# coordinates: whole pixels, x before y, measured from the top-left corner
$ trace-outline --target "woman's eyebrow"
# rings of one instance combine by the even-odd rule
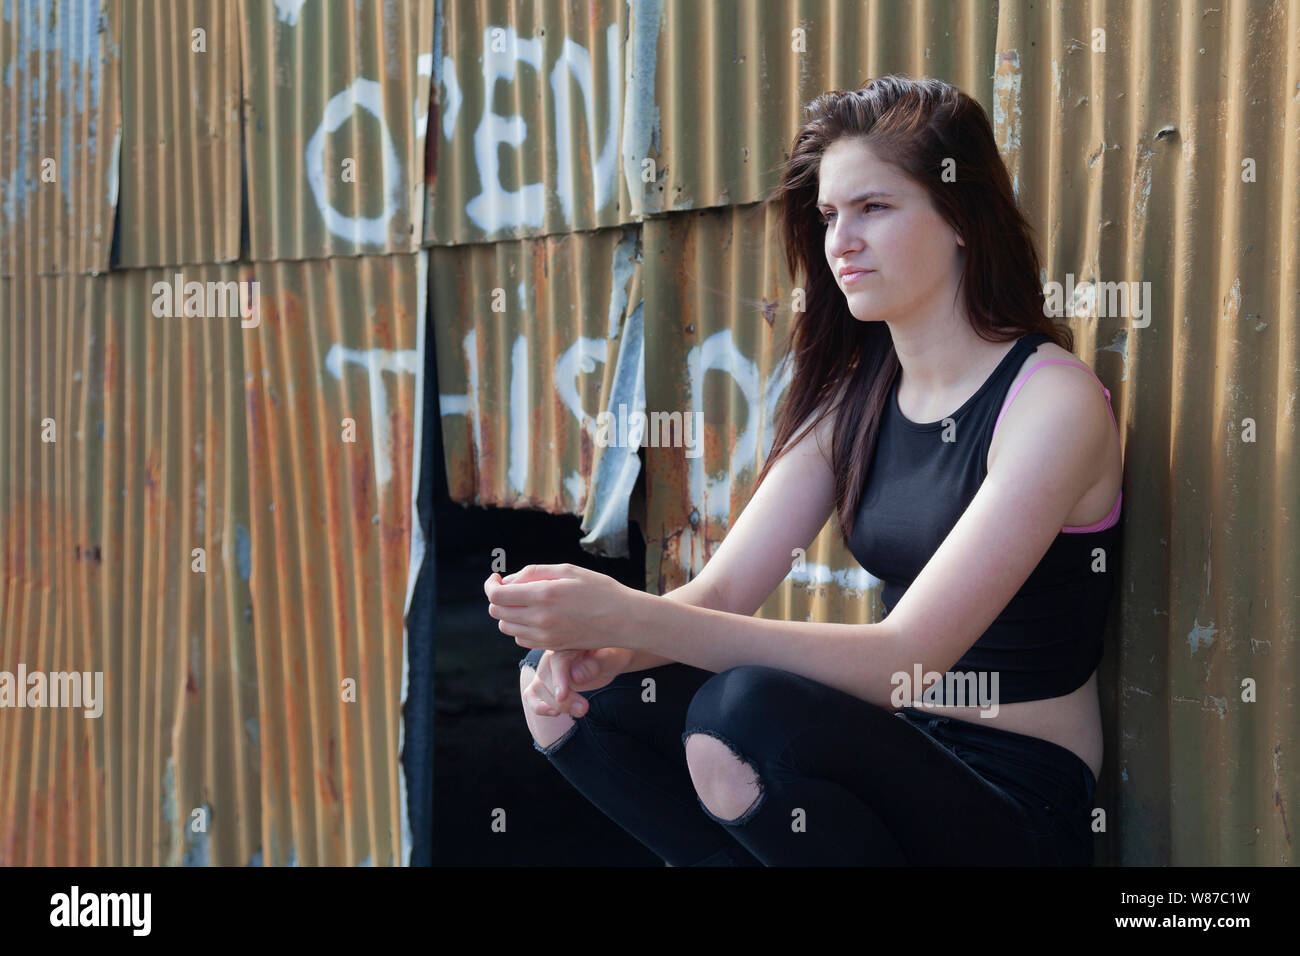
[[[847,204],[853,205],[866,200],[876,198],[893,198],[890,193],[880,190],[871,190],[849,199]],[[817,202],[817,208],[833,208],[833,204],[822,201]]]

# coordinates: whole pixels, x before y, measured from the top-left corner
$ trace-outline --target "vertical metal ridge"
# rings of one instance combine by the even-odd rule
[[[238,9],[243,22],[242,85],[246,107],[244,133],[248,174],[251,256],[253,260],[294,260],[416,251],[420,247],[424,182],[424,137],[418,123],[428,110],[428,77],[420,72],[432,48],[433,0],[382,0],[338,7],[343,16],[332,17],[333,6],[307,3],[296,10],[243,0]],[[344,180],[343,160],[354,160],[354,181]]]
[[[120,266],[125,268],[230,261],[238,258],[240,242],[240,41],[236,4],[209,0],[149,0],[128,8],[121,56],[133,69],[124,70],[120,221]]]

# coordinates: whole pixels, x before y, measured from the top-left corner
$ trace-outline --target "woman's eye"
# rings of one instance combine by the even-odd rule
[[[819,222],[823,225],[829,225],[833,213],[826,213],[819,215]],[[873,208],[878,208],[883,209],[887,208],[885,205],[877,203],[869,203],[864,207],[867,211]]]

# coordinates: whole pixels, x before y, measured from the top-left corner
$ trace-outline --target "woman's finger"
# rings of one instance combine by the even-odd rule
[[[561,709],[552,692],[550,686],[554,669],[554,652],[543,655],[535,675],[534,682],[536,686],[536,694],[546,705],[558,711]]]
[[[503,634],[514,638],[518,646],[530,649],[542,648],[546,650],[544,635],[535,628],[499,620],[498,630]]]
[[[533,708],[538,713],[550,716],[558,715],[559,709],[557,704],[546,685],[539,677],[535,676],[533,681],[528,690],[538,705]]]
[[[529,708],[535,713],[541,716],[554,716],[556,711],[542,698],[538,690],[540,682],[535,672],[534,676],[525,689],[525,700]]]
[[[572,689],[572,680],[571,673],[572,669],[584,656],[584,652],[564,651],[557,651],[552,659],[551,666],[552,685],[557,702],[563,702]]]
[[[505,605],[489,602],[489,615],[501,621],[510,624],[537,627],[542,614],[538,609],[524,606]]]
[[[584,715],[589,707],[585,697],[575,692],[569,682],[565,680],[566,691],[563,699],[553,690],[563,674],[567,673],[571,660],[583,658],[585,652],[563,651],[552,651],[537,673],[537,679],[542,682],[543,688],[552,691],[555,708],[558,713],[568,713],[575,717]]]

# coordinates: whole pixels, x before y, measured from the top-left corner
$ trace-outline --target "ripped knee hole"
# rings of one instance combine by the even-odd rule
[[[742,819],[755,808],[763,794],[763,785],[755,767],[734,751],[730,745],[718,736],[703,732],[693,732],[687,738],[685,746],[688,766],[697,793],[708,811],[721,820],[732,822]]]

